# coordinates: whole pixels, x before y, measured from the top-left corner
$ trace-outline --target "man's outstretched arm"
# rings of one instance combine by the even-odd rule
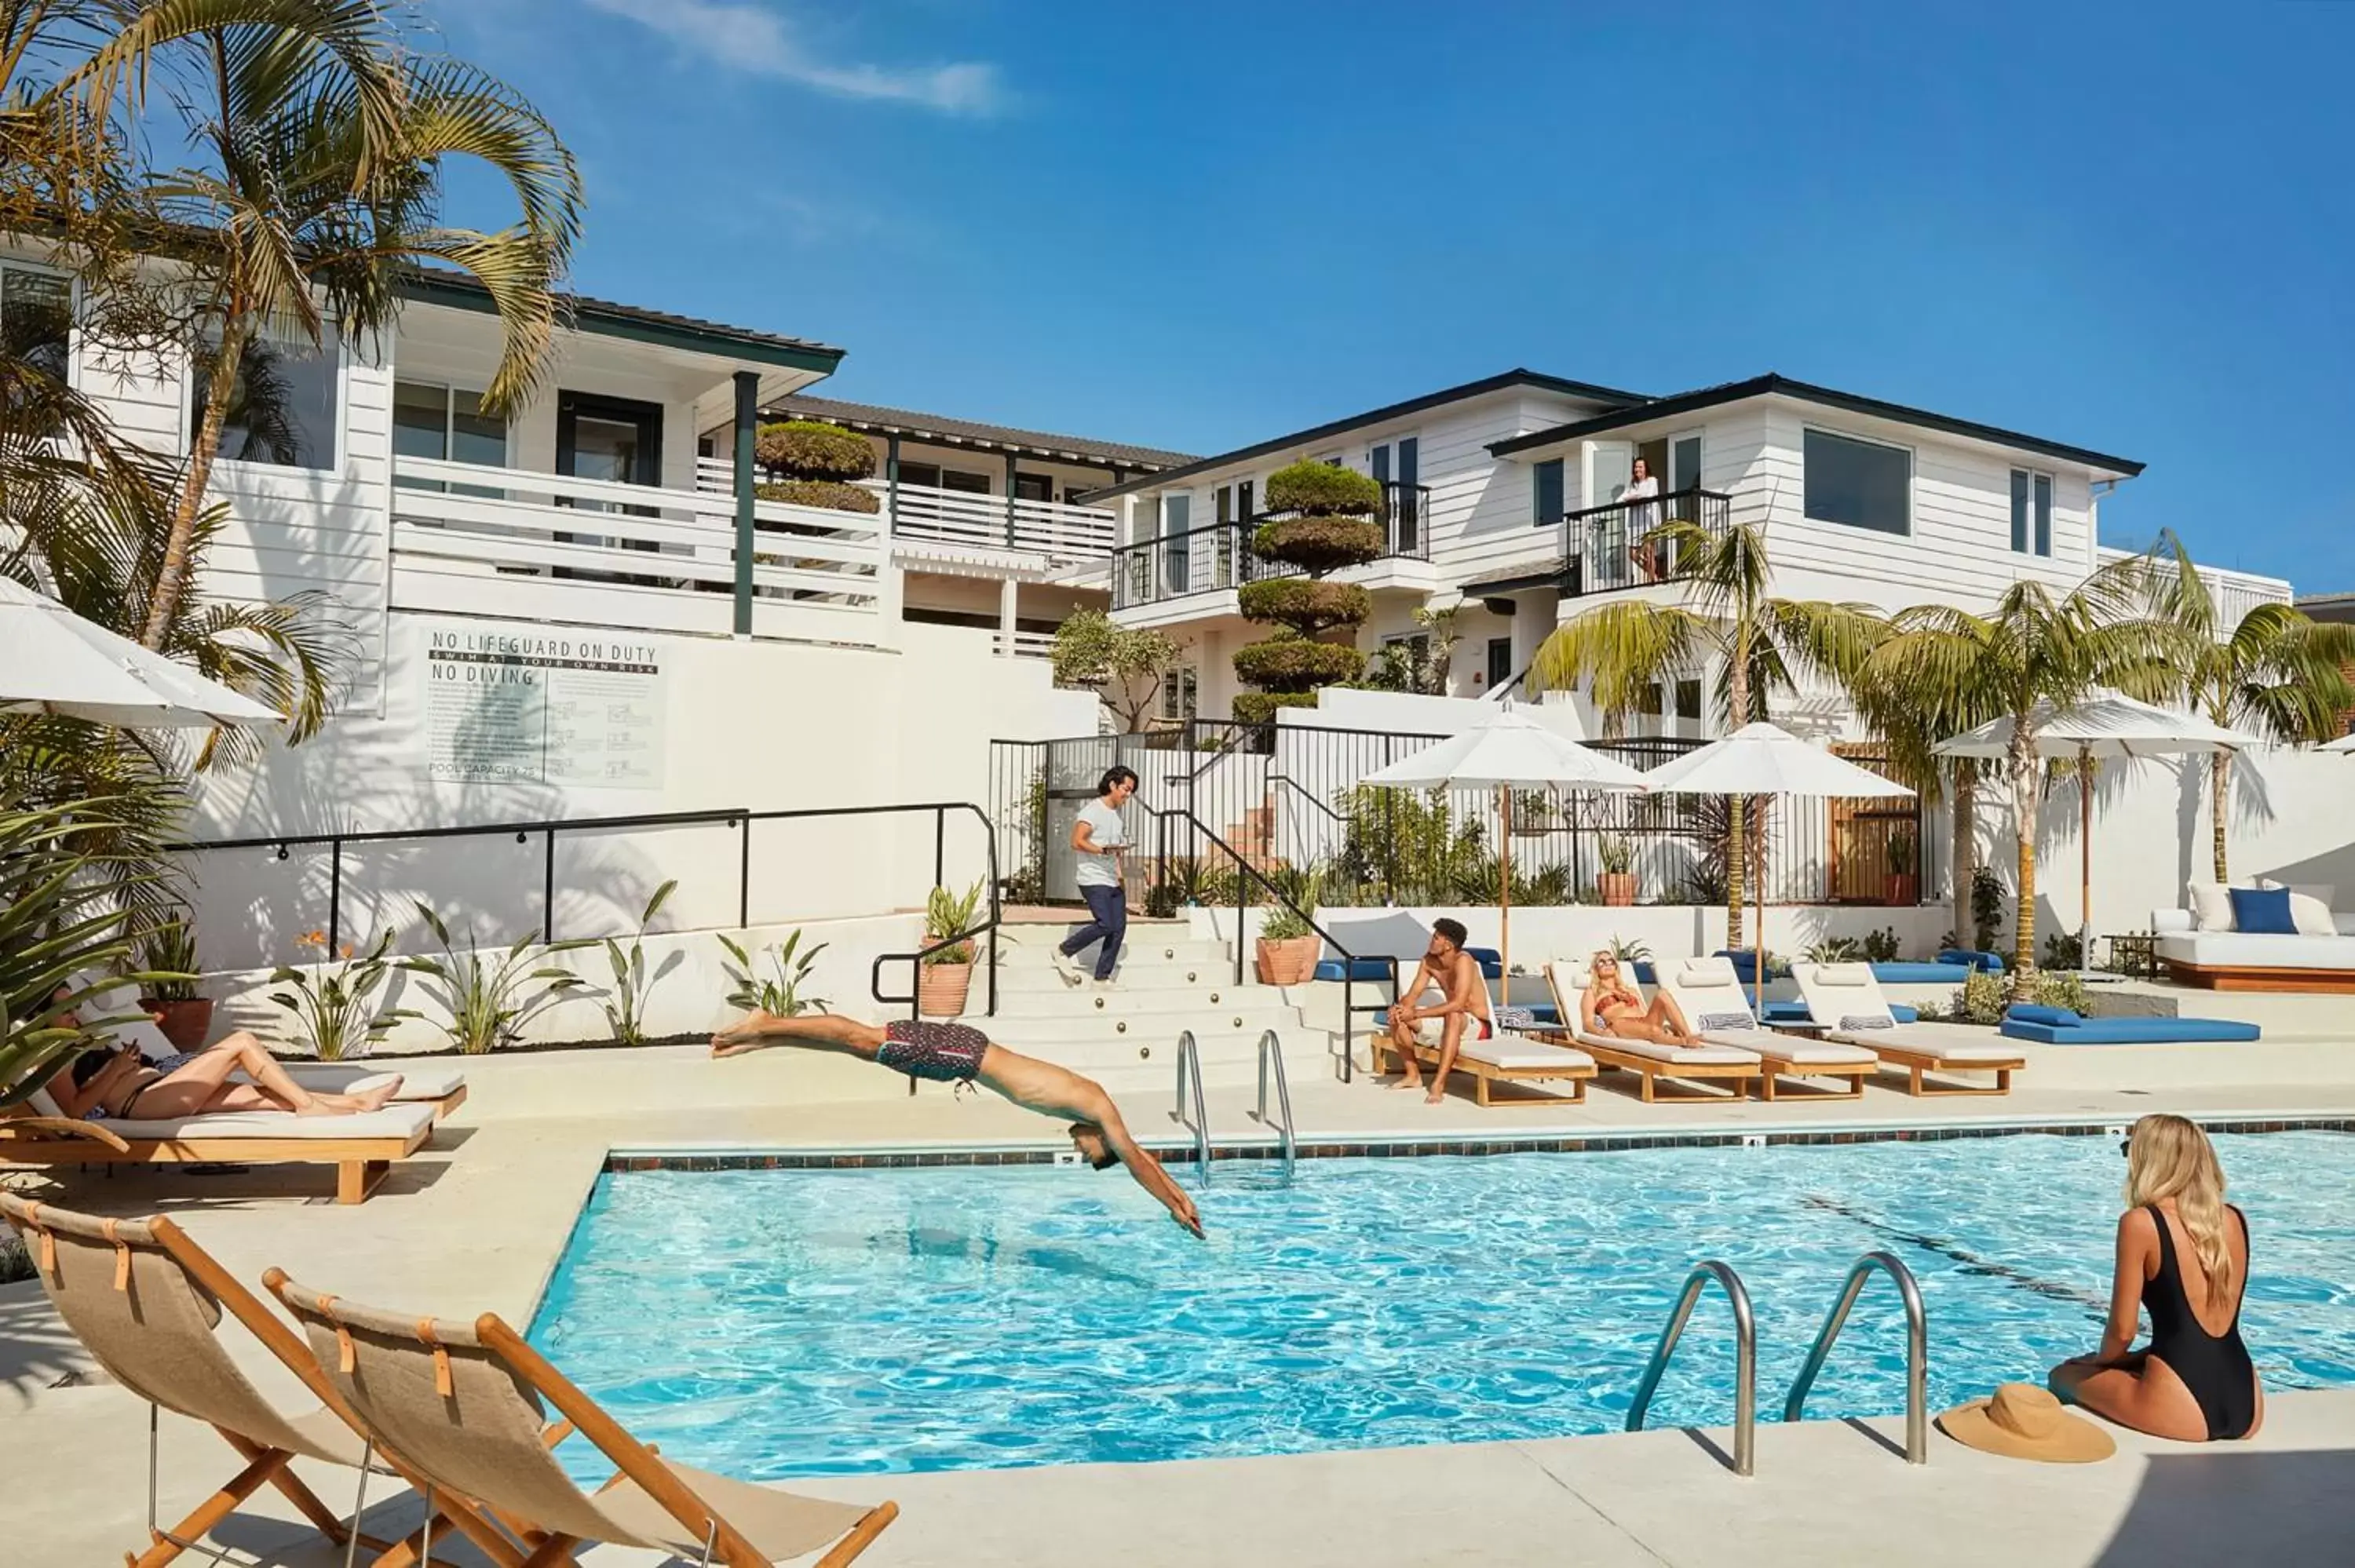
[[[1167,1209],[1176,1222],[1200,1238],[1205,1234],[1196,1204],[1151,1153],[1135,1141],[1110,1095],[1092,1080],[1072,1073],[1070,1088],[1068,1112],[1100,1128],[1105,1142],[1136,1182]]]

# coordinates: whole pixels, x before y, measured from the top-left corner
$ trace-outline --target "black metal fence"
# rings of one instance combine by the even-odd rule
[[[1689,523],[1713,535],[1722,535],[1731,526],[1731,496],[1693,488],[1640,501],[1624,501],[1566,514],[1562,520],[1565,597],[1575,597],[1667,582],[1680,570],[1676,541],[1658,537],[1659,531],[1671,523]]]
[[[1146,734],[994,744],[991,807],[1011,900],[1075,901],[1069,836],[1073,819],[1109,767],[1125,765],[1140,774],[1139,800],[1156,813],[1188,812],[1218,842],[1206,842],[1167,814],[1137,819],[1128,871],[1137,902],[1235,904],[1238,857],[1292,891],[1314,877],[1314,902],[1325,905],[1485,905],[1497,902],[1502,867],[1509,864],[1516,906],[1600,903],[1626,892],[1642,904],[1715,904],[1724,899],[1724,852],[1734,808],[1722,797],[1514,790],[1508,807],[1496,790],[1377,789],[1364,779],[1441,736],[1200,718]],[[1917,801],[1788,801],[1765,813],[1770,902],[1913,905],[1934,885],[1937,857]],[[1650,735],[1587,744],[1645,771],[1703,744],[1690,738]],[[1840,748],[1865,767],[1879,760],[1870,747]]]

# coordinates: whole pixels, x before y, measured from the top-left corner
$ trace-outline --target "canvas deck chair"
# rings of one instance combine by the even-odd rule
[[[571,1563],[579,1547],[607,1542],[667,1552],[699,1564],[762,1568],[825,1549],[817,1568],[840,1568],[860,1555],[898,1515],[894,1502],[868,1507],[808,1498],[672,1464],[635,1439],[499,1318],[487,1313],[468,1324],[383,1311],[309,1289],[272,1268],[263,1281],[301,1324],[325,1372],[370,1437],[417,1468],[435,1489],[479,1502],[532,1542],[528,1568]],[[585,1492],[566,1474],[545,1442],[550,1404],[618,1468],[599,1491]]]
[[[1753,1012],[1751,1000],[1730,960],[1722,956],[1664,961],[1657,969],[1660,987],[1673,996],[1697,1035],[1706,1044],[1755,1051],[1766,1068],[1759,1087],[1762,1099],[1775,1101],[1779,1078],[1846,1078],[1845,1090],[1817,1090],[1813,1098],[1861,1098],[1865,1079],[1880,1066],[1877,1054],[1862,1046],[1783,1033],[1763,1026]]]
[[[1868,963],[1795,964],[1793,972],[1814,1020],[1826,1026],[1829,1040],[1870,1048],[1885,1064],[1907,1072],[1911,1096],[2008,1094],[2011,1073],[2027,1065],[2016,1044],[1958,1025],[1895,1022]],[[1993,1074],[1994,1086],[1925,1083],[1924,1074],[1934,1073],[1947,1078],[1965,1072]]]
[[[1591,979],[1587,962],[1556,960],[1545,965],[1546,978],[1564,1029],[1600,1064],[1638,1075],[1642,1101],[1713,1099],[1722,1097],[1705,1090],[1668,1094],[1659,1091],[1660,1079],[1690,1084],[1725,1083],[1735,1099],[1746,1097],[1748,1081],[1762,1078],[1766,1070],[1763,1056],[1755,1050],[1709,1044],[1670,1044],[1609,1034],[1585,1028],[1580,1004]]]
[[[334,1409],[335,1396],[307,1348],[280,1319],[166,1218],[105,1220],[0,1192],[0,1213],[23,1235],[52,1305],[83,1347],[117,1383],[150,1404],[148,1548],[124,1556],[133,1568],[160,1568],[199,1542],[264,1485],[275,1489],[331,1542],[349,1549],[354,1540],[398,1561],[417,1561],[400,1543],[354,1534],[354,1523],[320,1499],[288,1467],[297,1457],[359,1471],[368,1463],[387,1473],[400,1473],[388,1455],[371,1456],[347,1418]],[[244,1462],[242,1467],[179,1522],[165,1528],[155,1516],[160,1411],[165,1409],[211,1426]],[[322,1403],[305,1414],[287,1415],[253,1386],[215,1333],[224,1308],[279,1357]],[[476,1543],[505,1547],[495,1528],[453,1504],[449,1516]],[[513,1568],[522,1555],[510,1551],[491,1561]]]

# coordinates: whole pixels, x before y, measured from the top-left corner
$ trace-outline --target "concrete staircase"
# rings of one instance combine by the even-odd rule
[[[1256,1083],[1258,1041],[1266,1029],[1277,1030],[1288,1075],[1296,1083],[1331,1075],[1334,1039],[1327,1028],[1312,1027],[1282,988],[1234,981],[1234,956],[1229,943],[1195,938],[1186,922],[1133,919],[1114,982],[1106,987],[1069,985],[1052,964],[1053,948],[1074,928],[1071,925],[1024,924],[1001,927],[997,1014],[972,1021],[1005,1045],[1094,1077],[1116,1093],[1165,1087],[1175,1097],[1178,1036],[1189,1028],[1196,1035],[1205,1086],[1234,1086]],[[977,976],[971,1005],[978,1012],[986,994]]]

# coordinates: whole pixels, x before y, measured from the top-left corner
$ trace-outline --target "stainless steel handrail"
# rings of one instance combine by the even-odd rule
[[[1280,1039],[1275,1029],[1265,1029],[1259,1042],[1258,1107],[1254,1118],[1263,1126],[1271,1125],[1268,1115],[1268,1093],[1271,1058],[1282,1119],[1277,1128],[1280,1135],[1283,1171],[1287,1181],[1292,1178],[1296,1161],[1296,1144]]]
[[[1178,1077],[1176,1104],[1171,1118],[1194,1134],[1195,1155],[1200,1183],[1207,1187],[1210,1181],[1210,1147],[1206,1104],[1199,1070],[1199,1049],[1193,1032],[1188,1030],[1180,1033],[1178,1047]],[[1187,1099],[1190,1084],[1194,1108],[1193,1119],[1188,1120]]]
[[[1697,1264],[1685,1281],[1675,1309],[1646,1367],[1627,1416],[1625,1431],[1641,1431],[1649,1404],[1701,1292],[1712,1277],[1721,1284],[1732,1308],[1737,1334],[1736,1403],[1733,1460],[1734,1472],[1745,1478],[1753,1474],[1755,1425],[1755,1328],[1749,1296],[1737,1272],[1722,1261],[1712,1259]]]
[[[1910,1465],[1924,1465],[1927,1457],[1927,1345],[1926,1315],[1918,1285],[1908,1266],[1891,1252],[1878,1250],[1862,1255],[1849,1269],[1842,1288],[1785,1402],[1783,1419],[1787,1423],[1800,1421],[1806,1399],[1870,1274],[1877,1267],[1888,1273],[1897,1285],[1903,1304],[1907,1327],[1907,1395],[1905,1458]]]

